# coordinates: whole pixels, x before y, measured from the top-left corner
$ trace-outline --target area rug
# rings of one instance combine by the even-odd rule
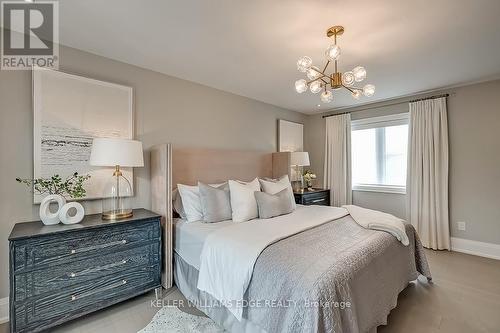
[[[175,307],[163,306],[156,314],[148,325],[137,333],[218,333],[225,331],[209,318],[189,314],[182,311]]]

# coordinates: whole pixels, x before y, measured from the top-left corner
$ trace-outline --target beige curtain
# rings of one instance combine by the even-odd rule
[[[450,249],[450,242],[448,200],[448,132],[446,97],[413,102],[409,104],[410,117],[409,130],[407,178],[407,212],[409,222],[416,228],[424,247],[435,249]]]
[[[333,206],[340,206],[352,203],[351,172],[351,121],[350,114],[344,114],[333,116],[326,118],[326,133],[324,171],[324,187],[330,189],[330,204]]]

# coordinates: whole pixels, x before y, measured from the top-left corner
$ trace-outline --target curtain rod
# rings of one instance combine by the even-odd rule
[[[428,100],[445,97],[449,97],[450,94],[446,93],[448,94],[442,94],[428,97],[424,98],[416,99],[408,101],[396,102],[377,106],[373,106],[355,110],[351,111],[336,113],[331,114],[322,116],[322,118],[325,118],[333,116],[345,114],[355,112],[368,110],[378,108],[392,106],[407,103],[411,103],[419,101]]]

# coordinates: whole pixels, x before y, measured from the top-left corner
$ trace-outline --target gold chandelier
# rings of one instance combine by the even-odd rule
[[[302,93],[308,90],[315,94],[323,91],[320,97],[322,102],[329,103],[333,100],[333,94],[329,89],[336,90],[342,88],[347,89],[355,99],[359,99],[362,94],[367,97],[372,96],[375,92],[375,86],[371,84],[366,84],[363,88],[355,87],[355,82],[362,82],[366,77],[366,71],[364,67],[358,66],[352,70],[344,73],[338,71],[338,66],[337,62],[341,54],[341,50],[337,43],[337,36],[344,34],[344,27],[340,26],[333,26],[328,29],[326,33],[328,37],[333,38],[334,43],[326,49],[325,54],[327,62],[322,70],[312,64],[312,59],[307,56],[301,57],[297,63],[297,69],[301,72],[305,73],[309,81],[302,79],[295,81],[295,88],[298,93]],[[334,71],[331,75],[325,73],[331,62],[334,62]]]

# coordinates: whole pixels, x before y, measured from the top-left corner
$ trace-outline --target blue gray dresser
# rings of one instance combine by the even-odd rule
[[[9,236],[10,260],[10,322],[11,332],[37,332],[136,296],[161,286],[161,237],[160,216],[144,209],[134,210],[134,217],[118,221],[102,221],[100,214],[86,216],[81,223],[73,225],[64,225],[46,226],[39,222],[17,223]]]

